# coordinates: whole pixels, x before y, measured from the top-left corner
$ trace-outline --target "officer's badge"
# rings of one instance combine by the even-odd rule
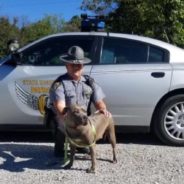
[[[84,90],[84,92],[83,92],[85,96],[89,99],[92,93],[92,90],[89,86],[85,85]]]
[[[55,82],[53,86],[53,90],[56,90],[61,84],[61,82]]]

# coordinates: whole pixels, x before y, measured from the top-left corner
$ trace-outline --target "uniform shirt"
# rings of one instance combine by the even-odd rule
[[[91,95],[92,95],[92,102],[94,103],[98,101],[103,99],[105,96],[105,95],[101,88],[98,84],[94,82],[94,87],[93,91],[92,88],[88,85],[86,84],[86,80],[82,75],[81,78],[79,81],[72,80],[70,76],[66,74],[63,76],[65,76],[62,80],[55,83],[53,87],[51,87],[52,89],[50,93],[50,98],[51,104],[55,101],[56,101],[60,100],[65,101],[67,107],[68,106],[75,104],[82,106],[85,110],[87,110],[89,103]]]

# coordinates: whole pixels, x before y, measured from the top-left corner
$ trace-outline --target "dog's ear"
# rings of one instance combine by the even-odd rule
[[[70,108],[66,107],[63,109],[62,115],[63,114],[64,117],[67,113],[69,109]]]

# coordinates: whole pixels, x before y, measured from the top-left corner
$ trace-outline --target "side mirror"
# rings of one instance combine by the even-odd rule
[[[7,46],[10,53],[14,53],[18,50],[20,46],[19,47],[19,43],[17,39],[12,39],[8,41]]]

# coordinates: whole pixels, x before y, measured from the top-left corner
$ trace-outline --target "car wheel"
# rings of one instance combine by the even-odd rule
[[[167,99],[159,108],[158,111],[157,115],[156,113],[157,118],[155,118],[155,124],[154,122],[155,131],[156,135],[160,138],[162,142],[169,145],[182,146],[184,145],[184,95],[177,95]]]

